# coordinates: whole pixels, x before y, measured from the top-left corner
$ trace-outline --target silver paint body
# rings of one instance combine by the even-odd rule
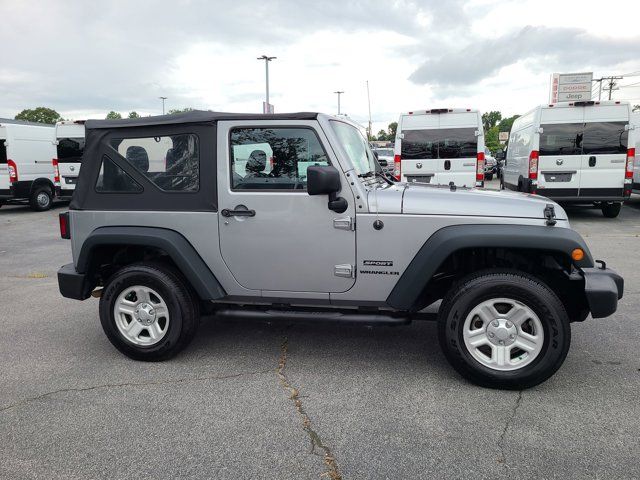
[[[551,200],[533,195],[459,188],[455,191],[438,186],[397,184],[390,186],[381,181],[359,179],[329,124],[329,120],[349,121],[320,114],[318,121],[219,121],[218,126],[218,211],[243,205],[256,211],[255,217],[224,217],[217,212],[109,211],[70,211],[73,259],[76,264],[83,243],[94,229],[106,226],[144,226],[171,229],[181,233],[193,246],[214,274],[229,296],[269,303],[271,298],[292,299],[294,304],[318,303],[374,305],[382,306],[402,273],[428,238],[444,226],[466,224],[513,224],[545,226],[544,208]],[[330,163],[343,172],[341,196],[347,199],[349,206],[346,212],[339,214],[327,209],[327,196],[310,196],[304,191],[232,191],[230,187],[229,129],[240,126],[309,127],[315,130],[328,155]],[[562,208],[554,204],[558,222],[554,228],[569,228],[567,217]],[[333,221],[350,218],[355,222],[355,229],[336,228]],[[335,268],[353,265],[354,274],[350,277]],[[393,262],[388,266],[366,266],[365,261]],[[373,228],[374,220],[381,220],[384,225],[379,231]]]

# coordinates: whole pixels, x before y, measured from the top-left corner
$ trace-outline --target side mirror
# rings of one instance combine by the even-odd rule
[[[327,194],[329,196],[328,207],[329,209],[338,213],[342,213],[347,210],[348,204],[345,199],[336,195],[341,190],[341,180],[340,173],[334,166],[310,166],[307,170],[307,193],[310,195],[323,195]]]
[[[341,188],[340,174],[336,168],[332,166],[309,166],[307,170],[307,193],[310,195],[320,195],[337,193]]]

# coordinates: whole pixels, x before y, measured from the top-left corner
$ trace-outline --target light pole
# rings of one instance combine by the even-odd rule
[[[164,116],[165,112],[165,101],[168,97],[163,96],[157,97],[162,100],[162,113]]]
[[[263,113],[269,113],[270,104],[269,101],[269,62],[277,58],[276,56],[270,57],[266,55],[262,55],[261,57],[257,57],[258,60],[265,60],[266,86],[266,103]]]
[[[338,102],[338,110],[337,115],[340,115],[340,101],[341,97],[340,96],[345,92],[343,91],[336,91],[333,93],[337,94]]]

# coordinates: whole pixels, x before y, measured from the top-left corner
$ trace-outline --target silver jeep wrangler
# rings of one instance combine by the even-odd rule
[[[612,315],[623,292],[623,279],[601,262],[597,267],[583,239],[570,228],[564,209],[541,196],[422,184],[395,183],[383,174],[358,126],[345,119],[314,113],[276,114],[236,114],[196,111],[190,113],[138,119],[86,122],[86,147],[79,181],[68,212],[61,214],[61,234],[71,240],[73,263],[58,270],[59,288],[64,297],[82,300],[98,295],[101,324],[112,345],[133,359],[153,361],[168,359],[184,348],[195,335],[202,310],[222,317],[345,321],[369,324],[403,324],[425,316],[424,308],[442,299],[437,315],[439,341],[446,357],[461,375],[482,386],[513,389],[528,388],[549,378],[563,363],[570,345],[570,322]]]

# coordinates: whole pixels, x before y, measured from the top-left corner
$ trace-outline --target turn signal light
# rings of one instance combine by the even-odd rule
[[[537,180],[538,176],[538,169],[539,151],[532,150],[529,156],[529,179],[533,180]]]
[[[633,167],[635,156],[635,148],[629,148],[627,154],[626,167],[625,174],[625,178],[633,178]]]
[[[53,157],[52,162],[52,163],[54,171],[54,183],[58,184],[59,182],[60,184],[60,177],[58,159]]]
[[[584,252],[582,249],[578,248],[577,248],[572,251],[571,256],[574,261],[581,261],[584,257]]]
[[[484,171],[485,157],[485,153],[483,152],[478,152],[477,155],[476,181],[479,182],[484,180]]]
[[[9,177],[9,181],[10,183],[14,183],[18,181],[18,172],[17,167],[14,161],[10,159],[7,161]]]

